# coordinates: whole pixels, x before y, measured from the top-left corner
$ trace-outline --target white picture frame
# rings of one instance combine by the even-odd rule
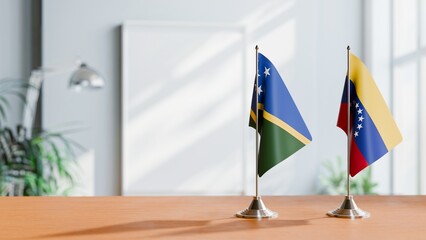
[[[121,99],[122,195],[238,195],[244,193],[245,183],[248,120],[249,108],[248,96],[252,87],[246,73],[246,30],[242,27],[223,24],[201,23],[182,23],[127,21],[122,25],[122,74]]]

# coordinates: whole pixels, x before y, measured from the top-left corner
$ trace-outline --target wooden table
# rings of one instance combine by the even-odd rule
[[[247,207],[252,197],[234,197],[68,197],[30,197],[0,198],[0,239],[218,239],[222,240],[231,239],[374,239],[384,240],[391,239],[426,239],[426,196],[356,196],[355,199],[359,207],[371,213],[371,218],[354,220],[325,217],[326,212],[339,206],[343,199],[343,196],[305,196],[263,197],[265,204],[271,209],[279,213],[279,218],[259,221],[235,218],[234,213]]]

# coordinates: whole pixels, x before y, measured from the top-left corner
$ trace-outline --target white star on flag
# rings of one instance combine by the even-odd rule
[[[270,68],[266,68],[265,66],[265,72],[264,70],[265,78],[269,75],[270,75],[269,70],[270,72]]]
[[[362,110],[359,102],[357,102],[356,101],[355,106],[358,116],[358,122],[356,123],[356,127],[357,131],[354,132],[354,137],[358,137],[361,132],[362,127],[363,129],[363,124],[362,124],[364,119],[365,119],[363,115],[363,108]]]
[[[260,88],[262,88],[262,85],[260,85],[257,91],[258,91],[258,95],[259,95],[264,91]]]

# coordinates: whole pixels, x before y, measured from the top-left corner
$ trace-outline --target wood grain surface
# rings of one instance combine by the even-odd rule
[[[0,239],[223,239],[375,239],[426,239],[426,196],[354,196],[358,206],[371,213],[371,218],[352,220],[326,217],[325,213],[341,205],[344,196],[278,196],[261,198],[269,208],[279,213],[279,218],[268,220],[250,220],[233,217],[236,212],[248,207],[252,197],[223,196],[219,197],[13,197],[0,197]]]

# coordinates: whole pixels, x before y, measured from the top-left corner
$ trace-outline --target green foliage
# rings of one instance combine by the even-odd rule
[[[324,164],[324,167],[326,171],[325,175],[320,176],[321,188],[321,193],[326,194],[338,195],[342,195],[346,194],[347,190],[347,173],[346,164],[343,164],[343,161],[341,157],[337,157],[337,161],[329,161]],[[357,195],[363,195],[376,194],[375,189],[378,184],[372,180],[372,168],[368,167],[353,178],[350,179],[350,185],[351,193]]]
[[[53,195],[64,195],[64,190],[60,187],[66,187],[67,189],[74,186],[75,182],[72,170],[76,165],[74,147],[81,147],[69,139],[59,132],[55,132],[43,131],[31,138],[25,138],[25,129],[19,126],[14,134],[9,128],[5,128],[0,131],[0,175],[2,186],[2,195],[19,195],[30,196]]]

